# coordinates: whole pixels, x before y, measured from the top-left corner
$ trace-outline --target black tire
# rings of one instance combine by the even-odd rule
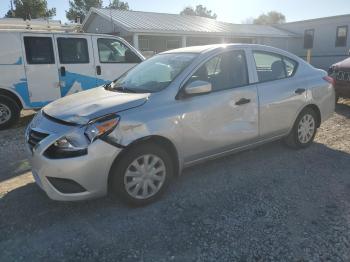
[[[11,127],[16,123],[18,122],[20,115],[21,108],[20,107],[13,99],[7,96],[0,95],[0,109],[4,110],[5,113],[9,113],[10,115],[9,119],[6,122],[4,117],[4,121],[3,124],[0,118],[0,130],[6,129]]]
[[[298,116],[289,135],[286,137],[285,142],[289,147],[296,149],[301,149],[309,147],[313,142],[315,136],[317,132],[317,115],[313,109],[311,108],[305,108]],[[305,143],[301,142],[298,135],[298,127],[303,117],[308,114],[313,117],[314,123],[314,131],[310,139]]]
[[[128,149],[127,149],[126,153],[117,161],[113,165],[110,172],[110,182],[109,189],[113,194],[118,196],[125,202],[130,205],[137,206],[141,206],[149,204],[157,200],[164,192],[168,186],[174,174],[174,166],[173,161],[171,157],[168,152],[161,147],[155,144],[151,143],[145,143],[141,144],[135,145]],[[144,199],[135,198],[128,193],[124,181],[124,177],[126,173],[127,169],[132,162],[140,157],[149,154],[154,155],[162,160],[165,166],[165,179],[160,188],[158,192],[148,198]]]

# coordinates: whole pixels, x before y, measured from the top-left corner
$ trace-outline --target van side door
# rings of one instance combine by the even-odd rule
[[[55,43],[58,53],[58,62],[60,85],[60,91],[62,97],[85,90],[96,87],[97,85],[94,67],[95,63],[92,49],[91,36],[68,34],[55,34]]]
[[[30,100],[25,102],[31,106],[29,107],[37,108],[41,107],[54,100],[60,98],[59,80],[57,72],[57,60],[55,56],[53,38],[53,34],[22,33],[23,46],[25,55],[24,63],[25,67],[26,79],[23,79],[27,86],[23,86],[18,92],[20,92],[22,97],[26,97],[25,93],[28,93],[29,99]]]
[[[92,36],[94,47],[94,54],[96,61],[96,72],[98,79],[99,84],[110,82],[114,80],[133,67],[144,60],[141,54],[140,54],[125,41],[115,37],[101,36]]]

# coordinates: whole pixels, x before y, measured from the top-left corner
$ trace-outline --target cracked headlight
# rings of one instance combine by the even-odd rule
[[[91,143],[97,139],[107,135],[111,133],[116,127],[120,121],[120,117],[118,115],[114,114],[110,114],[93,120],[87,125],[85,132],[85,134]]]

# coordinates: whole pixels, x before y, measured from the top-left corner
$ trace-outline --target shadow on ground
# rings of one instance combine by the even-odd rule
[[[350,99],[346,100],[344,99],[340,99],[336,106],[336,110],[335,108],[336,113],[337,113],[344,116],[348,118],[350,118]]]
[[[103,260],[133,261],[137,260],[154,261],[200,261],[213,259],[221,261],[236,260],[305,260],[350,259],[350,224],[348,218],[350,214],[350,155],[344,152],[338,151],[317,143],[305,150],[295,151],[287,149],[278,142],[213,161],[185,170],[183,176],[177,178],[161,200],[149,206],[140,208],[131,208],[124,205],[119,201],[108,198],[74,203],[63,203],[52,201],[34,184],[29,184],[11,191],[0,199],[0,251],[0,261],[14,260],[22,256],[29,260],[48,259],[52,261],[65,259],[90,261]]]

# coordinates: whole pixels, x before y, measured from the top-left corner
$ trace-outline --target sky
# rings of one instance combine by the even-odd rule
[[[334,0],[330,1],[320,0],[175,0],[129,0],[128,2],[131,9],[137,11],[165,12],[168,13],[179,13],[185,6],[194,6],[201,4],[205,6],[209,9],[215,12],[218,16],[217,20],[234,23],[241,23],[247,19],[257,17],[262,13],[275,10],[284,14],[288,22],[321,17],[345,14],[350,14],[350,9],[349,0]],[[65,12],[69,7],[69,0],[48,0],[48,8],[56,7],[57,11],[57,15],[54,19],[60,20],[63,22],[68,22],[65,16]],[[10,5],[10,0],[0,0],[0,17],[3,17],[8,10]],[[108,4],[110,0],[104,0],[104,5]]]

